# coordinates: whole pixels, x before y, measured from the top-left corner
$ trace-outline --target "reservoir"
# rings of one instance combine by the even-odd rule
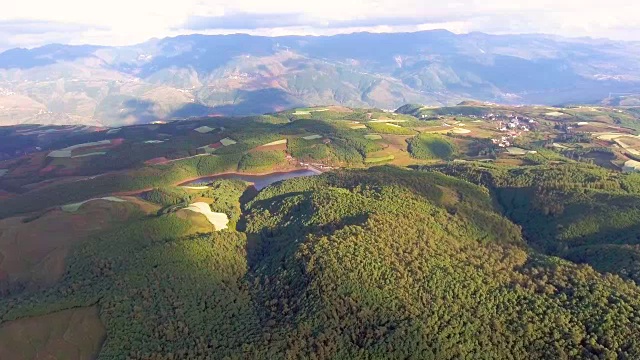
[[[201,178],[181,184],[181,186],[194,186],[205,185],[216,180],[225,179],[235,179],[247,182],[252,183],[257,190],[260,190],[268,186],[273,183],[284,180],[293,178],[310,176],[319,175],[319,172],[314,171],[307,169],[302,169],[286,172],[279,172],[260,175],[239,174],[235,173],[223,174],[205,177]]]

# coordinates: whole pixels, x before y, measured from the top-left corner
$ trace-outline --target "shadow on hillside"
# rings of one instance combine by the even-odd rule
[[[123,102],[123,108],[119,111],[118,117],[121,122],[125,122],[127,120],[132,118],[135,119],[135,124],[144,123],[148,123],[159,119],[154,110],[155,102],[148,100],[135,99],[131,99]]]
[[[238,90],[235,94],[235,99],[233,104],[220,105],[214,106],[208,106],[201,104],[187,104],[169,114],[166,118],[175,119],[194,117],[215,116],[240,116],[261,114],[280,111],[303,105],[297,100],[281,89],[267,88],[269,89],[249,90]]]

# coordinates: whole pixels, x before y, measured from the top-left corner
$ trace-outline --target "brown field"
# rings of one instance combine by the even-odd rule
[[[504,156],[500,156],[497,160],[496,158],[495,164],[513,166],[519,166],[524,165],[525,162],[520,158],[516,157]]]
[[[10,173],[10,177],[19,177],[31,175],[38,172],[45,164],[47,159],[46,155],[48,154],[45,152],[40,152],[29,155],[27,160],[19,163],[21,164],[13,169]]]
[[[640,138],[636,137],[624,136],[626,137],[622,137],[615,139],[618,140],[619,140],[623,142],[630,147],[637,149],[640,149]]]
[[[286,152],[287,148],[287,144],[280,144],[278,145],[260,146],[250,150],[250,152],[269,151],[281,151]]]
[[[0,359],[15,360],[45,359],[74,360],[94,359],[99,352],[106,335],[106,330],[100,320],[98,307],[94,306],[66,310],[46,315],[27,318],[6,322],[0,326]]]
[[[159,207],[135,198],[127,198],[128,202],[119,203],[104,201],[94,201],[84,204],[77,213],[68,213],[55,209],[30,222],[23,223],[24,217],[16,217],[0,220],[0,291],[5,291],[16,288],[35,289],[52,285],[61,278],[65,270],[65,260],[72,246],[88,238],[93,234],[140,213],[140,210],[147,213],[156,211]]]
[[[372,157],[380,157],[390,155],[394,155],[394,160],[390,163],[400,166],[404,166],[418,163],[421,162],[411,157],[407,149],[408,143],[405,141],[413,136],[399,135],[382,135],[384,143],[388,146],[383,150],[369,155]]]

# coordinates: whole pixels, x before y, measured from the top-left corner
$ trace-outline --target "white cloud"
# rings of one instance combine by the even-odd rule
[[[365,30],[370,31],[407,31],[430,28],[444,28],[456,32],[482,31],[493,33],[548,33],[566,36],[608,37],[629,40],[640,40],[640,7],[633,0],[585,1],[569,0],[485,0],[430,1],[418,0],[328,0],[323,1],[261,0],[237,0],[233,2],[218,0],[183,0],[179,1],[125,0],[94,1],[80,0],[21,0],[13,2],[0,13],[0,34],[6,46],[32,46],[54,41],[69,43],[89,43],[109,45],[121,45],[141,42],[153,37],[162,37],[194,32],[207,33],[225,33],[242,32],[267,35],[298,34],[330,34]],[[49,29],[43,23],[66,24],[72,26]],[[212,20],[222,28],[207,28],[205,19]],[[32,21],[32,26],[26,25],[22,31],[17,25],[23,21]],[[200,26],[190,26],[197,15],[201,21]],[[287,21],[289,15],[294,21]]]

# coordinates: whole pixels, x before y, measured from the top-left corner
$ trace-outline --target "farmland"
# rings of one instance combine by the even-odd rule
[[[624,128],[616,112],[604,109],[520,107],[465,104],[448,108],[413,108],[428,118],[373,109],[305,108],[246,118],[207,118],[75,133],[2,164],[0,211],[0,358],[33,358],[35,353],[73,359],[100,358],[162,359],[219,357],[278,358],[284,353],[294,358],[407,358],[420,354],[427,358],[471,358],[480,353],[492,358],[596,358],[603,354],[636,359],[640,293],[637,248],[640,183],[633,151],[640,146],[632,128]],[[57,150],[71,157],[47,156]],[[262,172],[270,182],[259,183]]]
[[[104,230],[117,223],[140,217],[145,213],[156,210],[148,205],[139,206],[138,202],[116,203],[105,201],[94,201],[82,206],[81,210],[76,209],[73,214],[59,210],[55,210],[33,215],[27,218],[17,217],[0,220],[0,271],[3,275],[2,286],[2,293],[9,293],[23,289],[33,289],[50,286],[59,280],[64,275],[66,258],[73,246],[86,240],[93,234]]]
[[[408,141],[409,145],[408,150],[414,158],[426,160],[431,159],[450,160],[456,152],[454,145],[444,137],[436,134],[421,134]]]
[[[95,306],[60,311],[45,315],[6,322],[0,325],[0,358],[5,359],[24,360],[41,358],[47,359],[91,360],[95,358],[99,352],[106,335],[106,330],[99,317],[99,309]]]

